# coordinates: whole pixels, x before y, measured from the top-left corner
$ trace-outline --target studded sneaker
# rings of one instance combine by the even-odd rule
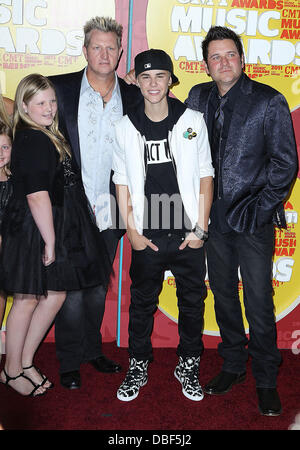
[[[182,391],[185,396],[189,399],[195,401],[199,401],[203,399],[204,395],[198,379],[199,367],[200,357],[188,357],[184,358],[180,356],[179,358],[179,362],[174,371],[174,375],[182,385]]]
[[[122,401],[129,401],[133,400],[138,396],[140,388],[146,384],[148,380],[148,375],[147,370],[149,361],[137,360],[134,358],[130,358],[130,365],[124,380],[120,386],[117,392],[117,398]]]

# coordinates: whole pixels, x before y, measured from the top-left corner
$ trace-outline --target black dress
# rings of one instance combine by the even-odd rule
[[[13,144],[11,162],[13,193],[4,214],[2,226],[2,248],[0,264],[0,269],[3,274],[3,282],[4,288],[7,292],[39,295],[46,295],[49,290],[57,291],[76,290],[99,285],[107,285],[111,270],[111,266],[104,241],[98,228],[83,187],[79,171],[71,158],[67,157],[64,162],[59,162],[59,155],[55,147],[46,134],[41,131],[32,129],[22,129],[17,132]],[[55,262],[45,268],[42,261],[44,242],[30,211],[26,196],[37,191],[48,191],[52,206],[55,235]]]
[[[8,181],[0,181],[0,236],[1,234],[1,229],[2,219],[9,200],[12,194],[12,184],[11,179],[6,180]]]
[[[2,219],[4,215],[4,212],[8,204],[10,198],[12,194],[12,184],[11,179],[6,180],[8,181],[0,181],[0,234],[1,236],[1,231]],[[3,282],[2,277],[2,273],[0,270],[0,292],[2,289]],[[0,248],[0,253],[1,251],[1,246]]]

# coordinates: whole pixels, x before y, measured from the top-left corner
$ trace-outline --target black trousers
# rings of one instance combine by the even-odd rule
[[[156,252],[149,247],[141,251],[132,250],[132,260],[130,270],[130,274],[132,282],[131,289],[131,301],[129,313],[129,352],[130,356],[140,360],[153,360],[151,337],[153,326],[154,314],[157,308],[159,295],[161,291],[165,270],[171,270],[175,278],[179,313],[178,321],[179,343],[177,350],[177,354],[184,357],[191,356],[199,356],[203,350],[202,336],[203,326],[204,303],[207,293],[205,282],[205,261],[203,248],[193,249],[188,247],[183,250],[178,250],[183,238],[171,233],[152,241],[160,249]]]
[[[60,373],[79,370],[81,363],[86,362],[99,356],[102,354],[102,343],[101,328],[105,307],[106,289],[102,285],[78,291],[69,291],[62,307],[58,313],[55,320],[55,331],[56,351],[58,359],[60,363]],[[112,230],[109,229],[102,232],[107,246],[111,263],[114,260],[119,240],[119,236]]]
[[[233,373],[241,373],[245,371],[249,352],[252,358],[252,369],[257,387],[266,388],[276,387],[278,368],[281,361],[281,356],[276,344],[276,329],[274,311],[272,279],[272,259],[274,244],[274,229],[272,224],[263,227],[254,234],[230,232],[222,234],[210,227],[210,237],[206,245],[210,286],[214,295],[216,319],[219,327],[222,340],[218,348],[220,354],[224,360],[223,370]],[[243,284],[244,303],[246,317],[249,324],[249,342],[246,336],[242,318],[241,306],[238,291],[238,270],[239,266]]]

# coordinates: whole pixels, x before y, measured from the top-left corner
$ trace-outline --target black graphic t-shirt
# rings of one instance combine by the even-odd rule
[[[146,177],[145,188],[144,229],[143,234],[149,238],[170,232],[184,235],[185,232],[191,229],[183,207],[176,176],[176,167],[169,147],[168,138],[168,131],[174,127],[170,122],[169,117],[160,122],[152,122],[145,114],[144,121],[144,135],[146,140],[145,149],[145,157]]]

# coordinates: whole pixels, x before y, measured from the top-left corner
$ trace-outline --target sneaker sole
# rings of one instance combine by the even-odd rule
[[[139,394],[139,392],[140,388],[146,385],[148,380],[146,380],[145,383],[141,384],[141,385],[138,391],[137,392],[137,393],[130,397],[125,397],[118,394],[118,391],[117,394],[117,398],[121,401],[128,402],[133,400],[136,399]]]
[[[193,401],[200,401],[204,398],[204,394],[200,397],[196,398],[192,396],[186,392],[185,392],[183,387],[181,381],[176,372],[176,368],[174,371],[174,375],[175,377],[180,383],[182,387],[182,392],[185,397]]]

